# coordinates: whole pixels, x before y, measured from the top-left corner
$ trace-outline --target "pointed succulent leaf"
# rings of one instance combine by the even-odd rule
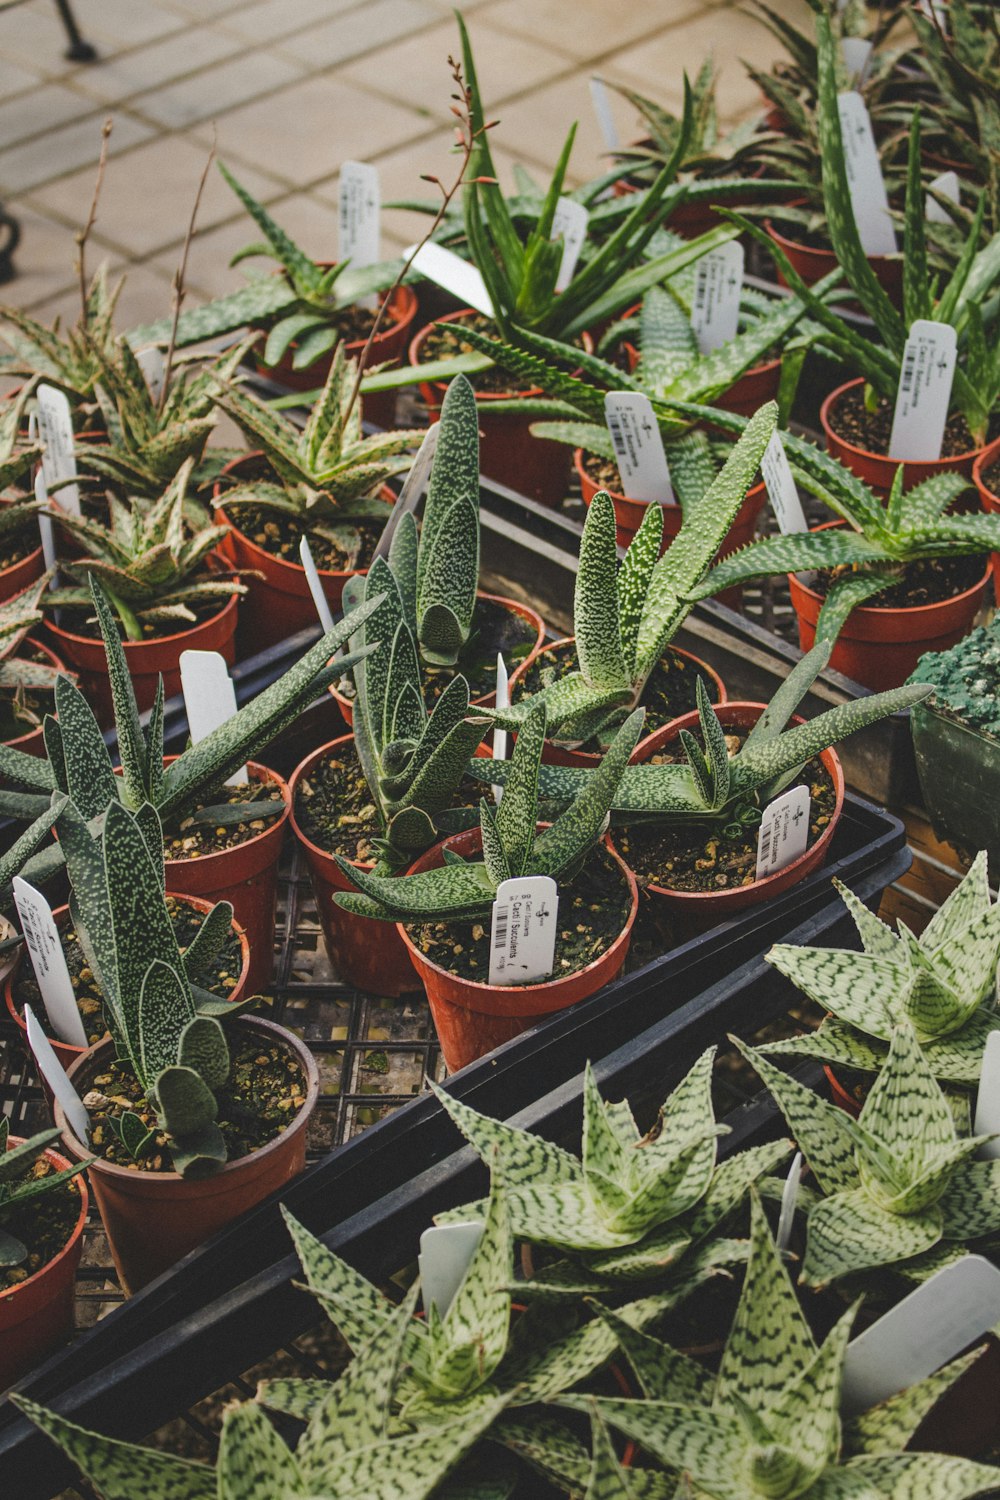
[[[486,1435],[505,1408],[507,1397],[485,1397],[460,1420],[410,1435],[395,1436],[383,1442],[347,1453],[324,1474],[322,1495],[303,1496],[303,1500],[326,1500],[333,1494],[340,1500],[429,1500],[477,1442]]]
[[[387,1334],[394,1312],[394,1305],[363,1276],[331,1251],[283,1206],[282,1215],[291,1235],[310,1289],[330,1308],[336,1308],[335,1324],[352,1348],[356,1350],[373,1338]]]
[[[538,774],[546,733],[547,716],[544,702],[534,703],[518,733],[496,818],[496,826],[511,875],[517,877],[527,873],[536,835],[538,788]]]
[[[809,1365],[768,1410],[767,1426],[776,1441],[793,1452],[802,1468],[816,1479],[837,1460],[841,1446],[841,1425],[839,1409],[843,1365],[857,1309],[856,1304],[838,1320]]]
[[[485,798],[480,801],[480,822],[483,857],[490,878],[497,888],[506,880],[511,877],[511,871],[497,825],[496,816],[493,804]]]
[[[975,1362],[984,1351],[980,1347],[953,1360],[941,1369],[894,1396],[846,1421],[844,1425],[844,1445],[848,1454],[885,1455],[898,1453],[906,1447],[923,1420],[947,1391]]]
[[[660,506],[652,505],[647,507],[641,523],[626,552],[617,576],[617,602],[622,656],[626,681],[630,684],[636,680],[639,632],[653,570],[659,557],[662,538],[663,516]]]
[[[967,873],[932,917],[922,935],[922,946],[932,953],[952,942],[959,941],[966,928],[991,907],[988,877],[987,852],[981,850]]]
[[[479,457],[478,420],[474,393],[467,379],[461,373],[451,381],[442,406],[438,439],[425,501],[417,568],[417,611],[420,618],[433,603],[451,603],[466,621],[470,621],[479,569]],[[447,560],[451,561],[454,573],[449,586]],[[471,578],[471,597],[467,588]]]
[[[150,965],[143,978],[138,1009],[138,1037],[141,1065],[137,1070],[138,1076],[147,1088],[153,1086],[162,1071],[178,1063],[182,1035],[187,1025],[195,1021],[195,1010],[189,989],[182,985],[178,972],[166,962],[156,959]],[[193,1066],[189,1060],[185,1060],[187,1066]]]
[[[441,529],[421,545],[420,555],[423,565],[417,601],[418,630],[422,655],[429,662],[448,665],[454,664],[471,631],[475,609],[479,567],[478,537],[479,533],[478,508],[467,497],[457,501],[442,519]]]
[[[491,1378],[506,1350],[511,1302],[508,1286],[513,1258],[513,1238],[501,1168],[495,1160],[484,1228],[465,1275],[442,1321],[440,1349],[432,1353],[428,1379],[435,1389],[450,1398],[472,1393]]]
[[[874,957],[893,957],[899,951],[899,940],[887,925],[881,921],[873,911],[843,883],[835,878],[833,883],[852,916],[865,952]]]
[[[863,1187],[819,1201],[810,1212],[807,1224],[807,1243],[801,1278],[804,1285],[816,1290],[850,1273],[893,1264],[931,1250],[942,1238],[943,1217],[941,1208],[935,1205],[919,1213],[902,1216],[879,1207]]]
[[[955,1128],[952,1114],[910,1025],[898,1025],[892,1033],[888,1058],[867,1097],[858,1122],[904,1165],[914,1177],[933,1152],[951,1147],[955,1141]]]
[[[746,1440],[738,1418],[729,1412],[691,1410],[671,1403],[571,1396],[563,1398],[560,1404],[575,1409],[596,1408],[601,1417],[651,1453],[668,1468],[689,1474],[699,1489],[720,1500],[745,1500],[747,1489],[743,1464]]]
[[[602,489],[591,500],[583,530],[574,597],[574,621],[577,655],[583,675],[592,686],[599,689],[622,689],[632,684],[624,660],[620,624],[617,576],[616,525],[614,506],[610,496]]]
[[[582,1182],[582,1167],[580,1161],[568,1152],[536,1135],[481,1114],[431,1081],[430,1087],[449,1116],[488,1165],[496,1149],[508,1191],[513,1196],[514,1189],[523,1187],[529,1189],[543,1183],[553,1184],[560,1183],[576,1184]]]
[[[585,1500],[635,1500],[635,1492],[631,1485],[627,1471],[622,1467],[615,1453],[608,1430],[596,1411],[591,1410],[592,1464]]]
[[[252,1401],[231,1405],[224,1417],[217,1463],[217,1480],[220,1500],[275,1500],[279,1496],[302,1494],[301,1477],[296,1459],[259,1406]]]
[[[1000,1161],[994,1160],[964,1162],[953,1170],[947,1187],[940,1200],[940,1209],[944,1216],[948,1239],[970,1240],[985,1234],[995,1234],[1000,1224]]]
[[[992,1466],[948,1455],[925,1453],[906,1453],[890,1456],[861,1457],[850,1460],[843,1470],[844,1476],[867,1485],[867,1490],[841,1490],[844,1500],[868,1500],[869,1496],[879,1496],[886,1500],[965,1500],[969,1497],[992,1494],[1000,1481],[1000,1470]],[[841,1500],[835,1492],[829,1500]],[[825,1493],[817,1500],[827,1500]]]
[[[711,1405],[714,1386],[712,1374],[695,1360],[642,1330],[632,1327],[609,1309],[598,1306],[597,1313],[611,1328],[639,1383],[643,1396],[649,1400],[675,1403],[689,1407],[707,1407]]]
[[[68,792],[84,818],[89,819],[102,814],[110,802],[118,799],[118,783],[104,739],[92,709],[76,685],[67,678],[60,675],[56,683],[55,704],[60,730]]]
[[[190,979],[195,979],[205,971],[207,967],[218,954],[229,935],[233,925],[233,907],[227,900],[215,904],[203,919],[195,936],[183,954],[184,969]]]
[[[750,1188],[764,1176],[773,1172],[790,1154],[793,1148],[790,1140],[778,1140],[753,1147],[730,1156],[716,1167],[706,1193],[685,1221],[685,1226],[693,1241],[703,1240],[744,1200]]]
[[[847,1192],[855,1188],[859,1181],[855,1158],[856,1133],[850,1120],[841,1110],[821,1099],[809,1089],[774,1066],[757,1051],[736,1038],[730,1038],[750,1063],[774,1097],[821,1187],[827,1193]]]
[[[224,1085],[229,1075],[230,1063],[229,1051],[222,1025],[212,1017],[204,1015],[195,1015],[184,1027],[180,1035],[177,1060],[182,1067],[187,1067],[198,1073],[209,1089],[215,1091]]]
[[[798,947],[794,945],[777,944],[768,951],[767,960],[812,1000],[842,1020],[873,1036],[888,1040],[894,1023],[900,1018],[891,1007],[910,979],[910,974],[901,959],[874,957],[849,950]]]
[[[415,921],[435,917],[439,920],[459,920],[484,914],[492,904],[496,889],[484,864],[449,864],[407,876],[389,877],[373,874],[338,856],[342,869],[359,893],[341,892],[336,895],[337,904],[347,910],[392,921]]]
[[[594,845],[600,836],[623,774],[642,731],[645,711],[636,709],[618,730],[607,752],[587,783],[556,821],[536,837],[529,864],[532,873],[552,875],[557,880]]]

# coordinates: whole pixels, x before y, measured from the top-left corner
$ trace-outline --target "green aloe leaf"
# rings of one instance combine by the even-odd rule
[[[216,1473],[220,1500],[274,1500],[278,1496],[303,1493],[302,1478],[295,1456],[282,1440],[262,1410],[254,1402],[243,1402],[228,1409],[224,1417]]]
[[[577,656],[584,676],[595,688],[616,690],[631,687],[631,678],[626,668],[619,618],[618,571],[616,548],[616,522],[613,502],[605,491],[599,491],[591,501],[584,526],[574,596],[574,619]]]

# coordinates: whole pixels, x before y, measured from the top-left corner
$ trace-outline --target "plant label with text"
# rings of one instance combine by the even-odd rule
[[[888,198],[869,113],[860,92],[851,90],[838,94],[838,108],[844,145],[844,159],[852,206],[862,246],[867,256],[895,254],[898,247],[889,209]]]
[[[88,1041],[78,1008],[68,967],[50,905],[44,895],[18,875],[13,880],[14,899],[34,972],[50,1024],[60,1040],[70,1045],[87,1048]]]
[[[509,684],[508,674],[502,653],[498,652],[497,660],[495,704],[497,710],[507,709],[510,705]],[[508,732],[494,726],[492,749],[492,760],[497,761],[507,760]],[[503,790],[501,785],[493,784],[494,801],[499,805]]]
[[[841,41],[841,49],[845,70],[854,87],[860,86],[865,80],[874,45],[865,38],[854,36],[844,36]]]
[[[304,570],[311,597],[323,630],[327,633],[334,628],[333,618],[312,553],[307,535],[303,534],[299,545],[300,561]]]
[[[406,260],[413,254],[412,270],[432,281],[456,297],[462,307],[470,306],[488,317],[494,317],[493,304],[482,276],[478,269],[444,246],[429,241],[414,253],[415,247],[411,246],[403,254]]]
[[[779,432],[775,429],[769,440],[761,461],[761,469],[770,502],[781,534],[805,533],[808,527],[795,481]]]
[[[947,420],[957,356],[957,333],[952,326],[931,320],[919,319],[913,322],[905,345],[889,446],[889,456],[896,460],[929,461],[939,459]]]
[[[737,241],[731,241],[725,245],[704,255],[696,262],[694,270],[695,281],[691,315],[691,322],[702,354],[707,354],[731,342],[737,335],[744,273],[745,253],[743,245]]]
[[[219,652],[189,649],[180,653],[179,662],[185,708],[192,744],[196,745],[237,713],[235,690],[226,662]],[[246,782],[249,776],[245,764],[224,783],[230,786]]]
[[[338,206],[339,210],[339,257],[358,269],[378,263],[381,255],[380,221],[381,201],[379,174],[375,165],[351,160],[343,162],[340,173]],[[362,306],[377,306],[377,297],[372,294],[359,300]]]
[[[76,465],[72,417],[69,402],[65,393],[50,385],[40,384],[36,392],[38,434],[44,446],[41,463],[48,491],[50,495],[57,485],[63,485],[52,497],[64,510],[73,515],[81,515],[78,484],[62,484],[76,475]]]
[[[557,930],[559,896],[555,880],[548,876],[527,876],[503,881],[498,888],[492,910],[489,984],[497,986],[530,983],[548,978],[552,974]]]
[[[932,1374],[986,1334],[1000,1319],[1000,1271],[981,1255],[965,1255],[960,1261],[942,1268],[849,1343],[845,1358],[842,1399],[845,1412],[853,1414],[872,1407]]]
[[[800,786],[792,788],[773,800],[764,810],[758,832],[757,857],[755,879],[759,880],[782,870],[803,853],[808,845],[810,818],[810,794],[808,788]]]
[[[563,195],[559,199],[554,213],[551,238],[563,237],[563,253],[555,285],[555,292],[563,292],[572,279],[587,234],[589,214],[585,207],[570,197]]]
[[[1000,1136],[1000,1030],[992,1030],[988,1035],[983,1055],[974,1118],[973,1134],[977,1136],[996,1134]],[[981,1146],[976,1155],[981,1159],[1000,1159],[1000,1137]]]
[[[649,398],[641,392],[608,392],[605,396],[605,416],[622,482],[624,494],[631,499],[655,503],[676,503],[661,435]]]
[[[949,224],[952,220],[946,209],[935,199],[931,189],[958,206],[960,202],[960,184],[958,174],[953,170],[948,170],[935,177],[928,186],[925,202],[925,217],[928,223]]]
[[[420,1238],[418,1263],[424,1312],[428,1314],[432,1304],[436,1306],[439,1317],[443,1319],[447,1314],[467,1272],[485,1229],[482,1221],[433,1226],[424,1231]]]
[[[25,1004],[25,1015],[28,1043],[39,1071],[49,1086],[53,1095],[62,1107],[68,1123],[81,1143],[88,1143],[90,1120],[86,1109],[58,1059],[50,1042],[30,1006]]]

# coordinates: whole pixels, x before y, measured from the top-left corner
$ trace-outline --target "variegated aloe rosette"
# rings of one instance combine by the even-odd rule
[[[42,719],[52,704],[57,678],[67,669],[51,651],[28,639],[30,631],[45,620],[41,604],[52,574],[46,573],[25,588],[0,602],[0,738],[5,744],[14,743],[22,752],[39,746]]]

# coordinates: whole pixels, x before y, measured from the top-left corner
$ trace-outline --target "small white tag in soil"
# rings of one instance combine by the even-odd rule
[[[609,94],[605,83],[599,77],[591,77],[589,83],[592,105],[608,152],[618,151],[620,145],[620,136],[613,114]]]
[[[492,910],[489,984],[498,986],[530,983],[548,978],[552,973],[557,930],[559,897],[556,882],[549,876],[527,876],[519,879],[510,879],[500,883]]]
[[[60,1040],[70,1045],[87,1048],[88,1040],[80,1016],[71,979],[50,905],[44,896],[19,875],[13,878],[13,894],[32,965],[49,1021]]]
[[[493,304],[479,270],[445,247],[434,243],[427,243],[421,247],[414,257],[412,269],[442,287],[456,297],[463,307],[470,306],[489,317],[494,317]],[[406,260],[414,251],[412,246],[403,253]]]
[[[237,710],[235,691],[227,664],[219,652],[189,649],[180,653],[179,662],[185,707],[192,744],[198,743],[212,733],[235,714]],[[245,764],[231,776],[225,784],[230,786],[248,781],[248,772]]]
[[[957,354],[957,331],[949,325],[930,320],[918,319],[913,322],[906,342],[889,446],[889,455],[896,460],[930,461],[939,459],[946,425]]]
[[[787,1250],[791,1235],[803,1167],[803,1156],[801,1150],[795,1154],[790,1166],[783,1189],[776,1238],[777,1249],[782,1253]]]
[[[806,532],[808,527],[793,475],[780,435],[777,430],[772,433],[761,460],[761,469],[771,506],[782,534]]]
[[[380,219],[381,198],[378,169],[373,165],[356,161],[345,161],[341,167],[339,186],[339,257],[343,262],[349,260],[354,267],[361,268],[378,263],[381,254]],[[359,299],[360,306],[375,308],[378,303],[377,295],[371,294]]]
[[[373,559],[380,557],[388,559],[392,538],[396,529],[405,514],[416,509],[425,491],[436,449],[440,422],[434,421],[427,429],[394,505],[391,509],[389,519],[382,531],[373,554]]]
[[[559,292],[566,289],[572,279],[587,233],[589,214],[585,207],[570,197],[564,195],[559,199],[554,213],[551,239],[563,236],[563,254],[554,289]]]
[[[973,1135],[1000,1134],[1000,1031],[994,1029],[988,1035],[983,1055],[975,1110]],[[990,1142],[980,1148],[977,1154],[980,1159],[1000,1159],[1000,1138]]]
[[[25,1005],[25,1014],[28,1042],[39,1071],[47,1082],[54,1096],[62,1106],[68,1123],[80,1142],[87,1145],[90,1126],[89,1116],[73,1085],[68,1078],[43,1029],[30,1007]]]
[[[300,539],[299,549],[300,557],[314,606],[324,632],[328,632],[334,628],[333,618],[311,550],[307,536],[303,535]]]
[[[41,512],[37,515],[44,562],[46,570],[56,569],[57,557],[54,522],[50,516]],[[35,474],[34,491],[36,502],[43,507],[48,504],[48,493],[43,469],[40,465]]]
[[[695,281],[691,320],[702,355],[730,343],[737,333],[744,272],[745,253],[743,245],[736,241],[731,242],[702,256],[695,264]]]
[[[479,1221],[435,1226],[424,1231],[421,1236],[418,1258],[422,1300],[425,1314],[429,1314],[431,1303],[436,1306],[438,1314],[442,1319],[446,1316],[464,1278],[484,1232],[485,1225]]]
[[[958,175],[953,169],[940,174],[931,181],[925,200],[925,217],[929,223],[947,224],[953,222],[946,209],[942,207],[929,190],[933,189],[956,205],[960,204],[960,185]]]
[[[80,515],[79,487],[74,483],[55,489],[56,485],[75,476],[76,466],[72,419],[68,399],[63,392],[47,384],[40,384],[37,390],[37,416],[39,436],[44,446],[42,465],[48,491],[56,502],[70,514]]]
[[[845,163],[852,205],[862,246],[867,255],[891,255],[897,252],[896,237],[890,215],[887,194],[869,113],[860,93],[852,90],[838,94],[838,109],[844,145]]]
[[[965,1255],[962,1260],[941,1269],[848,1344],[845,1360],[842,1403],[845,1413],[852,1414],[869,1409],[935,1372],[989,1331],[1000,1319],[1000,1271],[981,1255]]]
[[[807,787],[793,787],[773,800],[764,810],[758,833],[756,879],[760,880],[783,869],[806,850],[808,842],[810,818],[810,794]]]
[[[608,392],[605,397],[605,416],[615,453],[625,495],[631,499],[655,503],[676,503],[662,440],[649,398],[640,392]]]
[[[498,651],[497,663],[495,705],[498,710],[508,708],[510,703],[508,674],[502,654]],[[492,760],[497,761],[507,760],[508,735],[507,731],[495,727],[493,731]],[[493,784],[494,800],[498,805],[501,799],[503,788],[498,784]]]
[[[864,82],[874,45],[863,37],[849,36],[841,39],[841,49],[846,73],[855,88]]]

